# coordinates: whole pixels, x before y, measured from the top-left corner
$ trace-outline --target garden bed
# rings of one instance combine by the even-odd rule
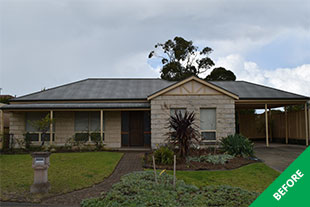
[[[223,164],[214,164],[210,162],[201,162],[190,160],[188,160],[184,158],[182,159],[177,156],[177,160],[176,169],[179,170],[229,170],[239,168],[246,165],[254,163],[260,162],[260,160],[253,158],[235,157],[229,160]],[[213,155],[221,155],[220,151],[216,151],[205,149],[200,150],[190,151],[189,156],[190,157],[196,156]],[[151,169],[153,168],[152,157],[155,153],[145,153],[144,160],[144,166],[142,167]],[[156,169],[160,169],[173,170],[173,164],[169,165],[160,164],[156,163]]]

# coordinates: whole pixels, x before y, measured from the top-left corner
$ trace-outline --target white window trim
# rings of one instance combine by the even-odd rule
[[[200,112],[202,111],[200,110],[207,109],[215,109],[215,127],[216,129],[214,130],[201,130],[200,128],[200,136],[201,136],[200,140],[204,143],[217,142],[217,111],[217,107],[201,107],[199,111]],[[215,132],[215,140],[204,140],[202,137],[202,133],[204,132]],[[200,118],[200,124],[201,122],[201,116]],[[198,114],[201,115],[201,114],[202,113]]]

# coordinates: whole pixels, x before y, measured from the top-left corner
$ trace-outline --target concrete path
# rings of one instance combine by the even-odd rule
[[[121,159],[115,169],[113,173],[101,183],[95,185],[91,187],[56,196],[49,198],[45,200],[40,204],[24,203],[2,202],[0,204],[1,207],[14,207],[12,206],[20,207],[40,207],[38,206],[47,207],[76,207],[80,206],[81,201],[87,198],[96,197],[100,196],[101,192],[105,191],[106,192],[110,190],[113,184],[117,183],[123,175],[136,171],[140,171],[143,170],[142,165],[142,158],[144,154],[143,152],[126,152]]]
[[[280,144],[270,144],[268,148],[264,143],[255,143],[254,150],[256,156],[260,159],[264,161],[267,165],[276,170],[280,172],[283,172],[306,148],[307,147],[302,145]]]

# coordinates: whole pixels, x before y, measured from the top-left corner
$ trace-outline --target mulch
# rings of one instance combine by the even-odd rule
[[[236,169],[249,164],[260,162],[260,160],[253,158],[234,157],[234,158],[226,162],[224,165],[220,164],[214,164],[207,162],[198,162],[192,161],[188,162],[184,159],[177,158],[176,170],[186,170],[190,171],[203,170],[229,170]],[[197,156],[211,154],[220,154],[222,153],[218,151],[202,150],[191,151],[189,156]],[[144,163],[143,167],[146,168],[153,169],[152,157],[152,153],[146,153],[144,157]],[[156,169],[160,169],[173,170],[173,165],[167,165],[157,164],[156,162]]]

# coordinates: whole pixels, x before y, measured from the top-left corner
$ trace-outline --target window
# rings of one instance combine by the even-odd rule
[[[50,141],[50,127],[48,127],[47,132],[48,133],[42,134],[42,132],[38,131],[34,125],[34,122],[41,120],[49,114],[48,112],[27,112],[26,115],[26,131],[30,137],[30,140],[33,141]],[[53,142],[55,138],[55,133],[54,135],[55,129],[55,124],[53,124]]]
[[[95,111],[93,112],[75,112],[75,125],[76,139],[83,140],[91,140],[91,137],[97,137],[99,132],[99,136],[100,134],[100,112]],[[103,124],[103,132],[104,130],[104,122]]]
[[[175,116],[175,113],[177,113],[177,114],[181,112],[182,115],[184,116],[186,109],[184,108],[171,108],[170,110],[170,114],[171,116]]]
[[[216,109],[212,108],[214,109],[209,108],[211,109],[200,109],[200,123],[201,135],[203,140],[208,141],[216,140]]]

